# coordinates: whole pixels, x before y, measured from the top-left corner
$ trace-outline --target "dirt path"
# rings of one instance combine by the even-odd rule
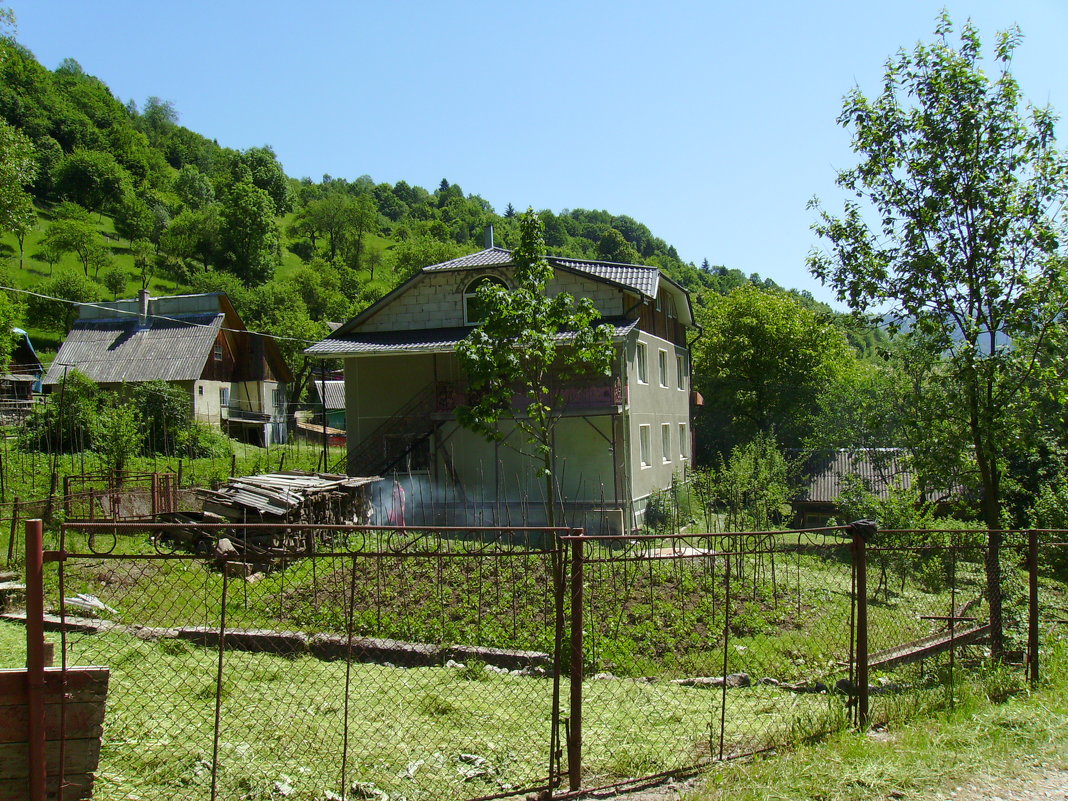
[[[887,801],[963,801],[1068,801],[1068,769],[1049,768],[1029,772],[1011,779],[997,779],[990,777],[980,777],[946,792],[906,793],[893,793],[887,797]],[[701,798],[700,789],[700,777],[690,780],[666,783],[656,787],[625,794],[598,793],[591,797],[623,801],[696,801]]]
[[[950,801],[1066,801],[1068,797],[1068,770],[1064,769],[1035,770],[1011,780],[1000,780],[984,777],[957,788],[947,794],[938,794],[935,798]]]

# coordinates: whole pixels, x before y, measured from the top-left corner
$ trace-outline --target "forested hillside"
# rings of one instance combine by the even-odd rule
[[[71,58],[50,71],[14,40],[0,39],[0,143],[7,172],[0,215],[0,255],[4,261],[3,285],[45,296],[9,293],[14,305],[7,314],[29,329],[37,345],[54,350],[74,320],[73,306],[49,298],[84,302],[132,295],[143,286],[155,294],[226,290],[250,328],[285,336],[281,346],[300,381],[311,370],[301,348],[327,334],[327,321],[345,320],[426,265],[483,248],[486,228],[493,226],[496,245],[514,247],[518,235],[516,208],[494,209],[485,199],[444,178],[433,190],[400,182],[377,183],[370,177],[288,177],[269,145],[236,151],[181,125],[178,110],[169,102],[152,96],[140,104],[115,98],[104,81],[87,73]],[[786,292],[770,281],[723,267],[683,262],[673,247],[630,216],[594,210],[540,210],[547,246],[552,254],[657,265],[692,291],[699,318],[708,323],[719,311],[718,299],[747,286],[805,320],[820,321],[818,332],[833,331],[832,343],[848,338],[857,353],[870,355],[883,338],[877,329],[853,322],[803,293]],[[694,383],[712,397],[732,404],[740,378],[697,363]],[[786,353],[779,389],[809,399],[812,375],[795,372]],[[709,449],[723,451],[742,439],[753,426],[732,431],[700,429]],[[793,412],[785,406],[766,412],[781,430],[796,430],[775,416]]]

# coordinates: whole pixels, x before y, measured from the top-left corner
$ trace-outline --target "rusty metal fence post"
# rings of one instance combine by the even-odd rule
[[[856,599],[856,645],[854,655],[856,666],[854,688],[856,695],[856,726],[863,729],[869,721],[869,672],[867,594],[867,559],[866,540],[876,533],[876,525],[873,521],[861,520],[850,524],[852,536],[852,555],[856,579],[855,587]]]
[[[572,550],[570,599],[571,627],[570,690],[570,718],[567,747],[568,755],[569,789],[574,792],[581,788],[582,778],[582,749],[584,654],[583,627],[584,623],[583,609],[584,599],[584,543],[582,539],[583,531],[577,531],[578,538],[571,540]]]
[[[26,521],[26,602],[27,668],[29,780],[30,801],[45,801],[47,769],[46,758],[46,733],[44,699],[45,677],[45,656],[43,620],[44,610],[43,569],[44,564],[43,543],[43,523],[40,518]]]
[[[1028,675],[1032,686],[1038,685],[1040,677],[1039,654],[1039,599],[1038,576],[1038,532],[1030,529],[1027,533],[1027,564],[1029,591],[1028,640],[1028,653],[1027,657]]]

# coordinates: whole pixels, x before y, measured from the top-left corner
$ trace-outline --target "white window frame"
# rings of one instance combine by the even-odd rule
[[[662,450],[663,454],[662,458],[664,463],[670,463],[672,460],[671,437],[671,423],[662,423],[661,428]]]
[[[665,388],[669,386],[668,382],[667,367],[667,351],[663,349],[658,349],[658,366],[660,386]]]
[[[686,388],[686,359],[685,354],[677,353],[676,356],[677,382],[677,386],[680,391],[684,391]]]
[[[680,460],[685,461],[688,457],[688,448],[689,442],[687,430],[688,427],[686,423],[678,423],[679,448]]]
[[[636,349],[636,371],[638,384],[648,384],[648,368],[647,347],[646,343],[638,341]]]
[[[648,424],[640,424],[638,430],[639,438],[639,453],[640,463],[642,468],[647,468],[652,466],[650,448],[650,430],[651,426]]]

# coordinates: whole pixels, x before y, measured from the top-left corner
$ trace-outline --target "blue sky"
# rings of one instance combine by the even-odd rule
[[[68,56],[99,77],[123,100],[157,96],[174,103],[183,124],[234,149],[270,144],[291,176],[401,179],[433,189],[443,177],[485,198],[497,208],[594,208],[632,215],[678,249],[681,257],[755,272],[830,301],[832,295],[808,275],[803,260],[815,242],[805,204],[813,194],[834,201],[833,170],[853,164],[847,133],[834,124],[843,94],[855,84],[876,93],[885,59],[901,47],[930,39],[940,2],[844,2],[607,2],[278,2],[263,0],[169,3],[109,0],[2,0],[17,13],[18,39],[51,69]],[[972,17],[990,43],[996,31],[1018,23],[1026,36],[1013,67],[1029,100],[1068,112],[1068,3],[1036,1],[945,3],[956,22]]]

